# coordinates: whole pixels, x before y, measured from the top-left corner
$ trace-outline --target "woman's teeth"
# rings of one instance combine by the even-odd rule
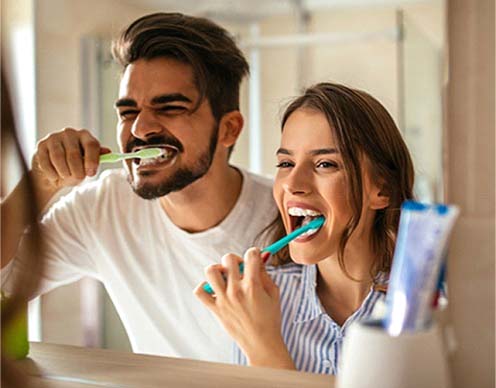
[[[322,216],[322,214],[314,210],[296,207],[288,207],[288,213],[291,217],[292,225],[292,229],[294,230],[303,226],[309,223],[317,217]],[[303,237],[307,237],[312,235],[318,232],[320,228],[311,229],[304,233],[299,236],[299,238]]]
[[[292,216],[311,216],[316,217],[322,215],[319,212],[309,209],[295,207],[292,207],[288,208],[288,214]]]
[[[316,228],[318,229],[310,229],[304,233],[299,236],[299,238],[303,237],[307,237],[312,235],[316,233],[320,228]]]

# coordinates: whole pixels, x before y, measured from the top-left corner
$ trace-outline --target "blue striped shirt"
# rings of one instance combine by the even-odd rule
[[[279,288],[282,317],[282,336],[297,369],[301,371],[325,374],[336,374],[342,343],[347,329],[352,322],[370,317],[377,300],[385,298],[385,292],[371,290],[358,310],[353,313],[341,327],[325,312],[316,291],[317,277],[317,265],[300,265],[292,263],[276,267],[267,266],[267,271]],[[234,354],[234,363],[247,366],[246,358],[240,349],[236,346]]]

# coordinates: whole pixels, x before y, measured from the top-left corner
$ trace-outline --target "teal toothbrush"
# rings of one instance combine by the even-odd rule
[[[261,253],[269,252],[272,256],[291,242],[291,241],[295,239],[302,234],[312,229],[318,229],[323,225],[325,221],[325,217],[318,217],[307,224],[295,230],[274,243],[263,249],[262,249]],[[208,282],[203,287],[204,291],[210,294],[213,294],[213,290]],[[239,264],[240,273],[243,273],[244,269],[244,264],[243,262]]]
[[[162,155],[164,151],[159,148],[145,148],[136,152],[124,153],[111,153],[100,155],[100,163],[113,163],[121,161],[121,160],[139,158],[153,158],[158,157]]]

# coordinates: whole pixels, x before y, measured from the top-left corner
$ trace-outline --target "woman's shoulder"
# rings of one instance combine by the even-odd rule
[[[388,289],[389,282],[389,278],[390,274],[387,272],[379,272],[376,276],[374,280],[373,290],[379,292],[386,293]]]

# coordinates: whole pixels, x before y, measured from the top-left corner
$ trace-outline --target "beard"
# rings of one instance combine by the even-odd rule
[[[133,181],[129,173],[128,180],[134,192],[141,197],[145,199],[155,199],[166,195],[170,193],[179,191],[201,178],[207,173],[212,163],[216,149],[218,136],[219,127],[217,123],[210,138],[208,147],[191,167],[184,166],[175,171],[172,175],[168,177],[161,182],[157,183],[145,183],[139,186]]]

